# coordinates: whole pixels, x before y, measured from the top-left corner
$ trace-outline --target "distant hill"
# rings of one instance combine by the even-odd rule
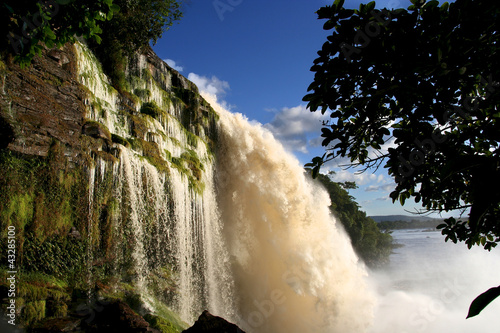
[[[422,216],[414,215],[410,216],[406,215],[380,215],[376,216],[368,216],[371,218],[376,222],[389,221],[402,221],[406,222],[419,221],[430,221],[432,220],[441,221],[444,219],[438,218],[434,218]]]
[[[438,224],[442,223],[443,219],[439,218],[435,218],[420,216],[393,215],[392,215],[386,215],[382,216],[371,216],[369,217],[376,221],[380,230],[410,229],[436,228]]]

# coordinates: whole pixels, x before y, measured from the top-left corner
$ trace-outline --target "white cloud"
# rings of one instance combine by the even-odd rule
[[[392,201],[392,199],[388,196],[390,195],[386,195],[384,196],[375,198],[367,200],[362,201],[361,203],[363,206],[374,205],[380,205],[380,202],[388,201],[390,204]]]
[[[228,82],[221,80],[215,76],[209,77],[199,75],[191,72],[189,73],[187,78],[195,84],[201,92],[206,93],[211,95],[216,98],[217,103],[227,110],[231,110],[234,106],[227,103],[224,98],[228,90],[230,90],[230,86]]]
[[[274,118],[268,123],[263,126],[271,131],[276,138],[289,150],[305,153],[309,153],[309,148],[319,146],[322,140],[317,139],[321,134],[322,120],[327,119],[319,112],[310,112],[305,105],[301,105],[293,107],[284,107],[278,111],[274,110],[275,114]],[[308,138],[312,135],[313,139]]]
[[[182,72],[184,68],[183,67],[176,64],[176,61],[175,61],[171,59],[164,59],[163,61],[169,65],[169,66],[175,70],[179,71],[177,72]]]
[[[380,190],[388,188],[389,184],[389,178],[382,174],[376,174],[368,172],[358,172],[356,171],[352,172],[347,169],[334,168],[326,166],[327,167],[321,168],[323,172],[333,171],[336,173],[331,177],[333,181],[337,182],[354,181],[357,185],[362,186],[369,184],[384,184],[382,185],[371,185],[366,187],[371,189],[366,191],[374,191],[375,189]]]
[[[386,192],[391,191],[395,188],[396,184],[386,184],[382,185],[372,185],[368,186],[364,189],[366,193],[367,192],[375,192],[382,191]]]

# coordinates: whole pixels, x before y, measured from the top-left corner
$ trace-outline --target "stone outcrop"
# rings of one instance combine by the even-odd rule
[[[25,154],[40,156],[46,156],[53,139],[60,141],[67,147],[79,147],[82,127],[85,115],[85,91],[78,81],[76,74],[76,58],[73,46],[68,44],[61,49],[45,50],[43,56],[35,58],[32,66],[26,69],[21,69],[15,64],[8,60],[0,65],[0,129],[2,133],[0,139],[2,147]]]
[[[35,333],[79,332],[83,331],[90,333],[106,332],[107,333],[131,333],[142,332],[161,333],[156,329],[152,328],[144,318],[132,310],[129,305],[124,302],[119,300],[115,300],[95,309],[92,316],[84,318],[71,317],[59,318],[51,318],[38,323],[31,331]]]
[[[105,332],[109,333],[134,332],[148,332],[159,333],[159,331],[150,327],[148,322],[144,318],[133,311],[127,303],[118,300],[107,304],[103,307],[102,311],[96,311],[94,320],[93,320],[88,324],[83,323],[82,326],[86,332]]]
[[[214,316],[205,310],[200,316],[193,326],[182,332],[185,333],[245,333],[236,325],[231,323],[220,317]]]

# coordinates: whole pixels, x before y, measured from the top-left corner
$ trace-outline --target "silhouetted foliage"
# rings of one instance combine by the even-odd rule
[[[438,227],[452,242],[465,241],[469,248],[475,244],[482,245],[489,250],[500,240],[500,134],[500,88],[499,23],[500,3],[495,1],[458,0],[450,4],[436,1],[414,0],[408,9],[386,10],[374,10],[375,2],[360,5],[359,10],[344,9],[342,0],[337,0],[333,5],[320,8],[317,13],[320,19],[326,19],[324,29],[333,31],[321,49],[311,69],[315,74],[314,82],[309,86],[310,93],[304,97],[310,110],[330,114],[331,119],[321,131],[326,152],[323,157],[317,157],[309,164],[317,175],[322,164],[336,157],[349,157],[352,164],[366,168],[384,166],[397,183],[390,197],[403,205],[411,196],[428,211],[446,212],[460,209],[462,215],[470,210],[468,221],[451,218]]]
[[[40,55],[44,45],[50,48],[59,47],[68,42],[73,42],[77,36],[100,43],[101,26],[102,22],[112,19],[114,14],[118,13],[119,7],[110,0],[41,0],[37,1],[29,0],[6,0],[0,6],[0,50],[9,52],[15,55],[15,59],[23,67],[30,65],[34,56]]]
[[[113,85],[120,91],[125,91],[125,77],[124,73],[126,65],[126,59],[134,53],[150,46],[150,41],[153,45],[173,23],[181,18],[180,1],[174,0],[113,0],[120,7],[120,11],[114,16],[113,20],[108,21],[103,24],[102,43],[91,42],[90,46],[96,54],[101,62],[104,70],[111,78]]]
[[[317,157],[308,165],[313,167],[313,174],[317,175],[322,164],[338,156],[350,158],[352,164],[367,168],[384,166],[396,182],[396,188],[390,195],[394,202],[399,200],[402,205],[411,196],[427,210],[443,212],[459,210],[463,213],[470,209],[468,221],[450,218],[438,226],[449,241],[464,241],[470,249],[475,243],[489,250],[500,241],[500,111],[500,88],[499,23],[500,3],[493,1],[458,0],[453,3],[439,5],[439,1],[411,0],[412,4],[408,9],[386,10],[375,10],[375,1],[360,5],[359,10],[344,9],[342,0],[336,0],[333,5],[318,9],[319,19],[327,19],[323,29],[333,31],[321,49],[311,69],[315,74],[314,82],[309,86],[310,93],[303,98],[311,111],[329,112],[332,119],[322,130],[323,143],[327,151],[322,157]],[[493,288],[478,297],[471,305],[469,317],[477,314],[499,294],[498,288]],[[391,144],[387,150],[381,148],[386,144]]]

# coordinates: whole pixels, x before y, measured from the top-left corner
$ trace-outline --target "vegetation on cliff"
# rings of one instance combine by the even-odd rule
[[[382,266],[388,263],[390,254],[393,247],[391,233],[382,232],[375,221],[368,217],[364,211],[360,210],[360,206],[348,192],[348,189],[357,188],[353,182],[347,182],[341,183],[332,181],[330,175],[318,174],[317,179],[324,187],[329,194],[331,202],[330,208],[332,212],[342,224],[350,237],[353,246],[355,250],[360,257],[369,267],[374,268]],[[312,170],[306,169],[310,172]]]
[[[2,3],[0,13],[0,48],[3,52],[7,51],[16,56],[16,60],[24,67],[28,66],[36,55],[40,56],[44,45],[50,48],[59,47],[69,42],[74,42],[77,36],[100,43],[102,30],[100,26],[100,22],[112,19],[114,14],[119,11],[119,7],[110,0],[84,1],[58,0],[50,1],[46,0],[34,1],[27,0],[23,1],[8,0]]]
[[[75,42],[75,37],[81,37],[93,44],[104,61],[105,67],[110,68],[114,65],[122,65],[118,70],[123,70],[123,56],[129,56],[152,42],[154,44],[162,36],[163,32],[182,16],[180,9],[180,1],[175,0],[159,1],[141,0],[137,1],[117,0],[78,1],[69,0],[14,1],[10,0],[2,3],[0,13],[0,50],[10,52],[23,67],[30,65],[34,57],[41,54],[44,45],[49,48],[61,46],[69,42]]]
[[[134,269],[133,244],[137,241],[130,225],[116,225],[118,219],[127,219],[133,207],[129,201],[119,203],[116,196],[125,197],[126,193],[116,193],[113,165],[117,164],[121,149],[127,149],[160,172],[168,175],[171,167],[180,171],[194,193],[201,194],[204,188],[202,177],[205,162],[210,162],[213,148],[215,112],[201,98],[196,88],[184,78],[170,73],[168,67],[147,48],[148,43],[157,39],[172,17],[178,18],[180,14],[176,1],[139,1],[142,7],[124,8],[119,16],[113,1],[102,1],[114,12],[105,18],[128,24],[120,30],[100,20],[93,36],[65,31],[63,26],[54,25],[56,13],[40,26],[75,41],[74,36],[80,35],[98,51],[102,62],[113,58],[116,46],[121,51],[119,59],[124,66],[106,70],[84,43],[68,44],[59,49],[46,49],[64,42],[62,38],[52,42],[43,40],[37,30],[22,39],[23,49],[12,50],[8,36],[0,50],[1,97],[0,102],[0,166],[4,171],[0,176],[0,251],[0,291],[8,290],[6,258],[7,235],[9,228],[16,228],[16,266],[19,270],[16,298],[16,323],[26,327],[33,327],[63,317],[70,321],[77,317],[81,328],[89,323],[103,303],[115,299],[124,300],[132,309],[145,315],[149,325],[163,332],[179,332],[187,326],[167,306],[176,296],[177,281],[176,268],[163,253],[168,251],[168,240],[144,239],[144,247],[148,253],[155,253],[163,259],[148,266],[147,282],[154,286],[154,294],[146,302],[155,309],[154,313],[145,311],[143,296],[136,286],[137,274]],[[37,11],[7,2],[1,5],[9,8],[9,21],[19,25],[22,34],[29,26],[20,21],[36,19]],[[40,2],[34,6],[40,10],[59,10],[58,17],[69,19],[73,1]],[[113,32],[148,38],[130,41],[113,37]],[[122,78],[114,89],[109,83],[108,76]],[[177,143],[171,154],[165,149],[174,138]],[[156,214],[151,206],[146,211],[151,222]],[[160,232],[152,221],[147,230]],[[147,29],[148,33],[137,33],[132,29]],[[155,252],[161,242],[163,251],[161,255]],[[105,46],[104,38],[115,41]],[[167,12],[168,7],[176,12],[171,16]],[[142,186],[149,180],[144,177],[140,182]],[[158,11],[156,17],[149,10]],[[170,208],[173,202],[164,202]],[[6,306],[2,298],[2,310]],[[36,66],[27,66],[32,61]]]

